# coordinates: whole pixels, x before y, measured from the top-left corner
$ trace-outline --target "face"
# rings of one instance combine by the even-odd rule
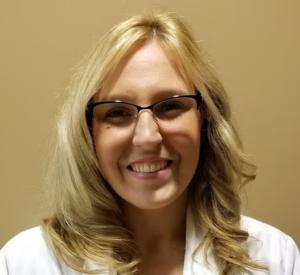
[[[93,120],[93,134],[98,161],[104,176],[123,203],[147,210],[162,208],[182,199],[187,193],[187,188],[195,172],[198,162],[200,150],[200,136],[202,121],[200,112],[196,109],[189,114],[189,120],[177,127],[162,127],[153,118],[150,110],[141,111],[135,124],[125,130],[112,132],[108,129],[100,129]],[[122,61],[103,86],[101,90],[95,97],[95,102],[114,100],[120,100],[143,106],[148,106],[158,101],[174,95],[182,95],[195,94],[189,88],[174,66],[156,41],[152,40],[132,50]]]

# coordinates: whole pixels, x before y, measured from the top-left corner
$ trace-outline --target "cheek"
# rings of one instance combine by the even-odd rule
[[[195,120],[191,120],[192,122],[179,129],[175,130],[171,130],[169,133],[169,138],[167,138],[175,147],[176,148],[184,153],[185,152],[192,150],[194,154],[195,153],[198,154],[199,150],[195,151],[196,148],[200,149],[201,137],[201,132],[202,122],[197,119],[193,119]]]
[[[194,173],[196,168],[198,164],[200,154],[201,136],[201,123],[195,123],[190,124],[183,128],[169,133],[168,144],[179,154],[180,160],[180,165],[184,171],[184,174],[187,173],[189,174]]]
[[[200,151],[200,145],[201,141],[200,132],[195,131],[190,129],[186,129],[186,130],[179,133],[174,134],[173,136],[174,143],[173,141],[173,146],[177,146],[176,147],[180,154],[184,159],[184,162],[189,163],[193,162],[198,160]]]
[[[99,165],[104,176],[109,179],[112,176],[117,174],[115,172],[118,168],[119,161],[124,151],[128,145],[128,139],[123,135],[116,133],[112,136],[105,133],[101,133],[98,129],[93,129],[94,141],[96,153]]]

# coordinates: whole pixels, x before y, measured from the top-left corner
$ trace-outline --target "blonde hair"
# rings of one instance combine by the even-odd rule
[[[92,52],[82,63],[69,88],[69,95],[64,105],[58,121],[58,131],[49,179],[52,202],[55,208],[51,217],[43,221],[43,228],[58,258],[74,270],[89,274],[96,274],[99,270],[84,270],[82,264],[86,258],[101,265],[111,267],[121,275],[136,274],[140,261],[130,233],[123,225],[121,210],[116,202],[116,198],[109,185],[102,176],[94,151],[93,142],[86,115],[86,105],[101,87],[108,76],[116,67],[122,58],[136,44],[155,38],[181,72],[203,96],[205,104],[201,110],[204,118],[200,159],[195,175],[189,187],[189,198],[197,227],[204,227],[207,231],[205,238],[197,248],[193,255],[203,248],[206,253],[211,246],[219,261],[220,275],[226,275],[233,271],[247,268],[266,270],[268,269],[252,261],[247,252],[246,243],[249,234],[240,228],[240,203],[239,191],[245,183],[255,178],[255,167],[244,154],[241,141],[232,123],[230,105],[224,88],[205,55],[200,49],[182,19],[171,13],[158,12],[133,17],[116,26],[103,37]]]

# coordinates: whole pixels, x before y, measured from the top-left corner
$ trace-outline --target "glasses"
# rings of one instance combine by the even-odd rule
[[[89,103],[86,109],[87,113],[93,117],[97,125],[101,129],[106,130],[117,131],[124,130],[135,124],[138,118],[140,111],[147,110],[151,110],[153,119],[160,125],[168,127],[176,127],[184,125],[190,121],[195,113],[199,108],[200,105],[203,100],[201,95],[184,95],[180,96],[174,96],[157,102],[151,105],[143,107],[130,103],[119,101],[110,101],[93,103]]]

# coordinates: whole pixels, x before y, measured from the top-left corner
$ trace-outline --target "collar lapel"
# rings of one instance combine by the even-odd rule
[[[192,212],[189,207],[187,211],[186,230],[186,249],[184,262],[184,266],[183,275],[218,275],[216,260],[211,250],[208,251],[208,257],[209,265],[205,263],[204,256],[202,250],[196,255],[194,259],[192,257],[193,252],[203,239],[205,235],[205,230],[201,229],[196,230],[194,219]]]

